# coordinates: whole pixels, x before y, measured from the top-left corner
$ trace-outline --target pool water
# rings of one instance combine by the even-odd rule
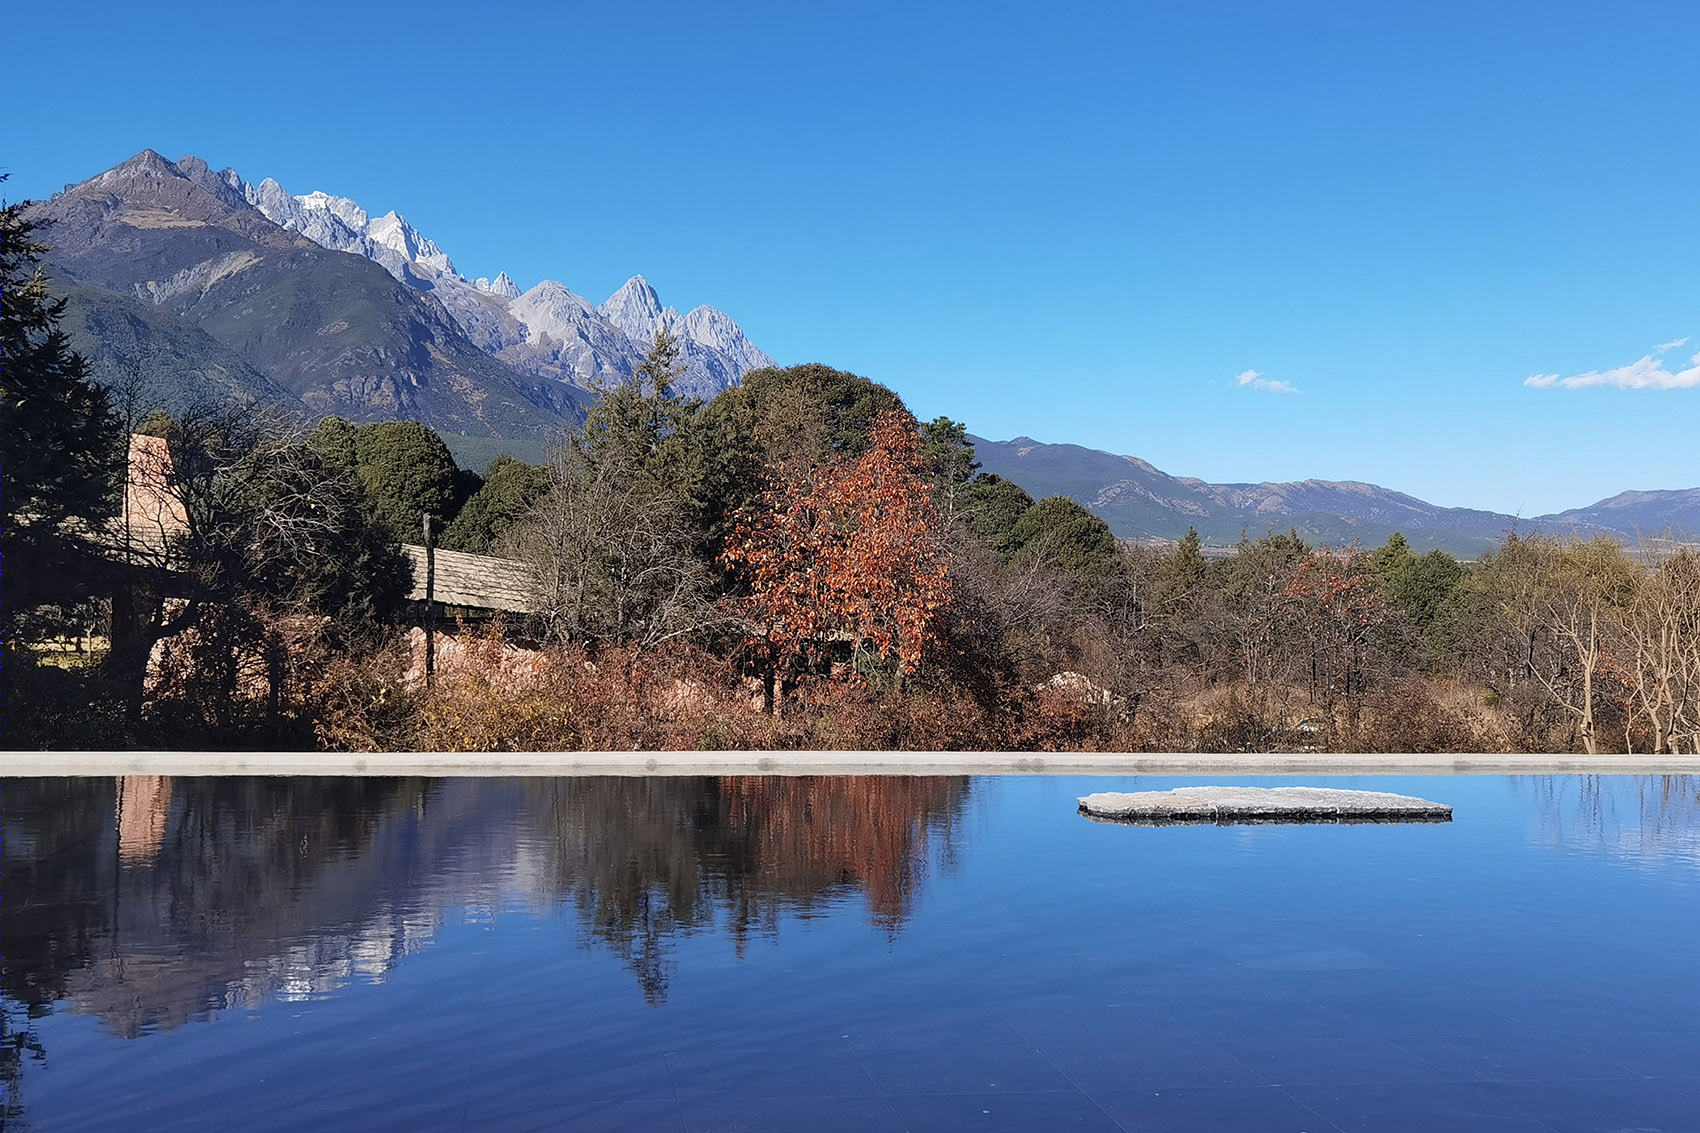
[[[1450,824],[1128,827],[1095,823],[1075,813],[1077,795],[1205,782],[1174,778],[66,779],[1,781],[0,975],[4,1128],[55,1130],[805,1130],[1289,1130],[1700,1131],[1700,777],[1302,778],[1241,780],[1398,791],[1454,806]]]

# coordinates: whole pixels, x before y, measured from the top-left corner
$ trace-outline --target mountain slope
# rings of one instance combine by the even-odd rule
[[[520,373],[477,348],[433,297],[398,281],[374,261],[326,249],[303,235],[280,228],[247,201],[232,173],[215,174],[200,160],[186,157],[180,165],[148,151],[33,208],[32,216],[50,223],[48,269],[67,284],[101,288],[151,304],[209,335],[314,411],[370,420],[415,417],[445,431],[484,436],[533,436],[579,412],[585,397],[573,388]]]
[[[1700,488],[1675,490],[1627,491],[1584,508],[1572,509],[1542,518],[1553,523],[1571,523],[1597,526],[1605,529],[1657,538],[1669,531],[1692,538],[1700,537]]]
[[[255,402],[287,412],[306,413],[306,408],[296,397],[233,350],[188,321],[152,303],[100,287],[84,284],[54,288],[67,304],[61,324],[74,348],[88,360],[92,378],[99,384],[113,389],[122,400],[132,388],[139,407],[180,412],[209,400]]]
[[[1606,535],[1633,543],[1641,533],[1658,536],[1668,528],[1692,538],[1700,534],[1700,489],[1625,494],[1589,507],[1530,519],[1477,510],[1439,507],[1411,496],[1366,483],[1311,480],[1296,483],[1212,484],[1198,479],[1172,477],[1141,460],[1077,446],[1043,444],[1024,437],[1003,443],[971,437],[983,469],[1019,484],[1034,496],[1068,495],[1101,516],[1120,538],[1176,539],[1193,527],[1207,544],[1229,546],[1245,534],[1255,539],[1270,531],[1294,529],[1311,542],[1380,544],[1397,531],[1416,549],[1438,548],[1470,558],[1492,548],[1510,531],[1553,531],[1583,536]]]

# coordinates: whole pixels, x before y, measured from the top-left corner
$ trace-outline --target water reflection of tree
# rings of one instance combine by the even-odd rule
[[[930,838],[936,831],[948,840],[953,834],[968,780],[961,778],[927,777],[892,778],[748,777],[719,780],[729,829],[738,830],[751,851],[749,862],[757,891],[781,895],[805,905],[815,896],[848,885],[864,890],[874,922],[892,932],[899,930],[911,914],[929,867]]]
[[[1643,861],[1679,859],[1700,866],[1700,775],[1585,775],[1577,776],[1533,776],[1514,781],[1534,799],[1538,809],[1538,837],[1545,843],[1607,852]]]
[[[751,935],[773,934],[782,917],[859,892],[865,894],[874,923],[896,933],[910,914],[928,868],[931,839],[951,837],[967,791],[967,778],[728,777],[714,778],[549,780],[536,783],[553,830],[551,877],[573,903],[591,936],[614,951],[636,975],[650,1003],[665,1001],[672,970],[668,947],[673,939],[720,925],[741,953]]]
[[[518,895],[548,904],[567,899],[594,940],[618,953],[653,1003],[666,998],[674,941],[693,932],[722,929],[740,951],[751,936],[774,932],[784,915],[861,895],[874,923],[896,933],[912,911],[937,838],[946,852],[966,794],[967,779],[746,779],[446,780],[130,778],[14,781],[6,785],[0,867],[0,992],[15,1009],[6,1019],[6,1041],[33,1042],[29,1020],[65,1000],[127,1038],[277,995],[326,994],[356,973],[379,979],[389,964],[432,934],[443,913]],[[2,1067],[16,1085],[16,1059]]]

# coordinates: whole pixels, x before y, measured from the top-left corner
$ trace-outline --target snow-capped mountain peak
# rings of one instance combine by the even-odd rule
[[[657,294],[642,275],[634,275],[599,307],[598,311],[639,343],[647,343],[653,340],[658,325],[670,326],[679,319],[676,311],[662,308]]]
[[[369,224],[365,233],[375,242],[400,254],[410,262],[425,264],[447,274],[458,276],[449,257],[432,241],[424,237],[393,210]]]
[[[340,220],[351,229],[364,232],[370,222],[366,213],[353,199],[334,197],[321,191],[315,191],[308,194],[294,198],[302,210],[316,210],[328,212]],[[268,183],[275,185],[275,181],[268,179]]]
[[[479,348],[529,373],[592,388],[630,374],[651,347],[658,329],[664,328],[679,338],[685,370],[675,388],[689,396],[710,397],[735,383],[750,369],[773,365],[773,360],[747,341],[736,323],[713,307],[701,306],[686,315],[664,305],[643,275],[634,275],[601,305],[594,305],[556,281],[546,280],[523,293],[507,273],[470,281],[459,275],[448,255],[393,210],[373,219],[356,201],[320,191],[294,197],[270,177],[253,186],[228,170],[215,178],[279,226],[296,231],[326,248],[360,254],[382,265],[399,281],[429,292]]]
[[[473,280],[473,286],[479,291],[500,296],[507,299],[518,298],[521,294],[521,290],[508,274],[503,270],[493,281],[483,277]]]

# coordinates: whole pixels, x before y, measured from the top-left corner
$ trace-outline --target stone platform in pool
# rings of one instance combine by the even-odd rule
[[[1078,798],[1080,812],[1095,820],[1134,825],[1166,825],[1186,823],[1331,823],[1450,822],[1452,807],[1414,797],[1382,792],[1310,787],[1197,786],[1136,793],[1103,792]]]

